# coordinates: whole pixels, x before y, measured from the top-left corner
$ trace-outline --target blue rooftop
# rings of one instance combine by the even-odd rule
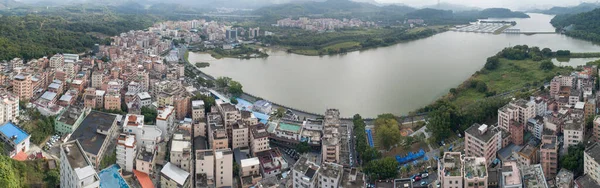
[[[29,137],[29,134],[12,123],[10,122],[8,122],[1,126],[0,127],[0,132],[9,138],[13,136],[16,136],[16,140],[14,140],[15,144],[18,144],[22,142],[28,137]]]
[[[119,171],[121,168],[116,164],[114,164],[102,170],[98,173],[98,175],[100,179],[100,188],[118,188],[116,187],[124,188],[128,188],[130,187],[126,182],[124,178],[121,175]]]

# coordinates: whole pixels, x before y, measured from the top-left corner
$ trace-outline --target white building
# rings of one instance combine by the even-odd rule
[[[172,164],[177,166],[188,172],[192,172],[192,163],[191,165],[192,160],[191,155],[192,150],[191,141],[181,140],[178,139],[182,137],[180,134],[175,134],[172,141],[171,146],[170,157],[170,161]],[[180,136],[179,138],[176,136]]]
[[[586,174],[591,178],[597,182],[600,182],[600,144],[596,142],[590,146],[585,149],[584,154],[584,174]]]
[[[162,131],[162,136],[164,140],[168,140],[170,135],[172,134],[172,131],[174,127],[175,115],[174,107],[172,106],[168,106],[164,107],[158,108],[158,114],[156,120],[156,124],[158,128]]]
[[[564,130],[563,128],[564,138],[564,148],[566,152],[570,146],[573,146],[583,142],[584,137],[585,133],[585,126],[583,122],[581,120],[577,119],[565,121]]]
[[[219,187],[231,187],[233,183],[233,152],[229,149],[225,149],[221,150],[216,150],[215,153],[215,178],[216,186]]]
[[[148,92],[140,92],[142,93],[137,93],[138,97],[140,100],[140,105],[143,107],[152,105],[152,102],[151,97]]]
[[[333,187],[338,187],[338,186],[342,179],[343,171],[343,166],[340,165],[335,163],[323,163],[321,166],[320,170],[318,172],[319,177],[318,178],[318,187],[322,187],[326,188]]]
[[[133,172],[135,160],[137,153],[136,136],[134,135],[120,134],[117,140],[116,152],[117,162],[121,168],[128,172]]]
[[[19,100],[18,96],[12,94],[12,93],[7,92],[4,92],[0,93],[0,122],[8,122],[6,121],[18,122],[19,112]]]
[[[77,140],[75,140],[62,144],[60,147],[60,187],[79,188],[100,188],[100,179],[94,168],[93,164],[91,162],[87,157],[81,146]]]
[[[320,169],[320,167],[314,163],[310,161],[305,157],[301,157],[296,163],[293,168],[292,170],[293,184],[293,188],[314,188],[319,187],[317,184],[317,174]]]
[[[30,146],[30,135],[20,128],[11,122],[7,122],[0,126],[0,139],[4,144],[5,150],[10,151],[8,156],[12,157],[16,155],[20,152],[25,152],[29,151]],[[1,153],[5,151],[0,151]]]

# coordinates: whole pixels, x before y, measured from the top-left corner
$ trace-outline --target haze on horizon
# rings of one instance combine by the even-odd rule
[[[474,7],[485,8],[499,7],[508,8],[519,10],[535,9],[537,8],[542,9],[546,8],[550,8],[554,6],[574,6],[586,2],[591,3],[598,2],[598,0],[440,0],[441,3],[447,3],[456,4]],[[400,3],[411,6],[424,6],[433,5],[437,4],[438,0],[373,0],[379,3]]]

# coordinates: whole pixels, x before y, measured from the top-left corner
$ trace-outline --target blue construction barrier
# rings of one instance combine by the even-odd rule
[[[372,135],[372,131],[370,130],[366,130],[366,133],[368,138],[368,142],[369,146],[373,148],[374,147],[374,143]]]
[[[423,149],[420,149],[419,152],[415,153],[410,152],[404,157],[402,157],[398,155],[396,157],[397,162],[401,164],[408,163],[412,161],[414,161],[424,156],[425,156],[425,153]]]

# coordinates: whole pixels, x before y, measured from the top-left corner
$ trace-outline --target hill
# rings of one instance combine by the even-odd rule
[[[566,35],[581,39],[588,40],[596,42],[600,42],[600,9],[594,9],[594,10],[587,12],[576,14],[569,15],[571,14],[558,15],[551,20],[551,24],[559,30],[563,31]]]
[[[587,12],[591,11],[597,8],[600,8],[600,3],[582,3],[578,5],[571,7],[553,7],[547,10],[541,10],[535,11],[533,12],[538,12],[540,13],[557,15],[566,14],[575,14]]]
[[[512,11],[510,9],[502,8],[489,8],[483,10],[479,12],[479,18],[529,18],[530,16],[522,12]]]
[[[448,3],[439,3],[441,4],[436,4],[423,7],[424,8],[428,8],[442,10],[450,10],[454,12],[471,11],[475,11],[480,10],[480,8],[467,6],[463,5]]]

